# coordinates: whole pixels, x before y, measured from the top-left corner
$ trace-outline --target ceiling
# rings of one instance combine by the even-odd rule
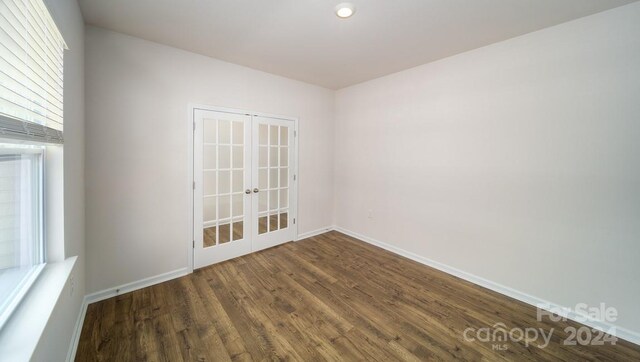
[[[635,1],[631,0],[352,0],[356,7],[356,15],[346,20],[335,16],[334,7],[343,0],[79,0],[85,21],[90,24],[238,64],[333,89],[338,89],[496,42]]]

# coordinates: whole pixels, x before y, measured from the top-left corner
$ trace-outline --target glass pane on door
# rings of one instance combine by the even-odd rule
[[[289,160],[289,152],[290,148],[289,139],[289,126],[283,126],[260,124],[258,132],[258,183],[260,187],[260,194],[258,204],[258,217],[257,224],[258,234],[263,234],[288,228],[288,199],[290,183]]]
[[[203,155],[203,247],[207,248],[232,242],[244,238],[244,182],[245,178],[244,151],[245,143],[244,122],[210,118],[204,118],[202,135]]]

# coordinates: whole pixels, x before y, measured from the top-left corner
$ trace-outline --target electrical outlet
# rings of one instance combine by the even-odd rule
[[[70,296],[72,296],[74,295],[75,287],[75,278],[74,274],[71,274],[69,279],[70,289]]]
[[[373,212],[370,208],[367,213],[367,218],[369,219],[373,219]]]

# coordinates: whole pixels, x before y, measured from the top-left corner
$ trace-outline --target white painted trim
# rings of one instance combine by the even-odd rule
[[[328,226],[300,234],[298,234],[295,240],[296,241],[312,237],[331,231],[335,229],[335,227],[333,226]]]
[[[187,226],[188,227],[187,236],[187,258],[188,262],[187,267],[189,273],[193,272],[194,260],[194,239],[195,239],[193,230],[194,220],[193,210],[194,210],[193,202],[194,168],[194,135],[195,113],[196,106],[192,104],[188,104],[187,123],[186,121],[187,129],[187,140],[188,144],[187,153],[187,158],[188,176],[187,180],[188,198],[186,214],[187,213],[189,222]]]
[[[9,299],[9,303],[0,314],[0,331],[3,326],[11,317],[15,310],[19,307],[21,302],[35,283],[46,265],[44,262],[43,264],[36,265],[23,276],[21,278],[13,290],[9,291],[7,298]]]
[[[231,217],[227,218],[219,219],[220,221],[220,225],[224,225],[228,223],[240,222],[244,220],[242,216],[236,216],[232,218]],[[207,221],[203,222],[203,227],[206,228],[212,227],[216,225],[216,220],[212,220],[214,221]]]
[[[295,117],[294,122],[294,163],[293,165],[294,169],[295,179],[293,184],[295,197],[295,203],[292,205],[290,205],[292,212],[295,221],[293,225],[294,229],[294,236],[297,236],[299,232],[299,216],[298,209],[299,211],[300,190],[299,186],[300,182],[299,151],[299,142],[300,136],[299,123],[299,119]]]
[[[237,109],[199,104],[190,103],[189,108],[193,110],[197,109],[201,110],[221,112],[248,115],[263,117],[279,119],[293,121],[298,122],[298,117],[293,117],[267,113]]]
[[[566,318],[588,326],[594,328],[608,332],[612,331],[615,336],[638,345],[640,345],[640,333],[605,322],[591,318],[587,315],[581,314],[570,308],[559,305],[500,284],[461,270],[405,250],[366,236],[337,226],[332,229],[386,250],[420,263],[434,268],[467,281],[539,308],[554,312]],[[557,312],[562,310],[562,314]]]
[[[0,331],[0,360],[15,361],[24,361],[31,360],[42,336],[63,294],[68,285],[71,274],[77,272],[73,269],[77,266],[77,256],[67,258],[63,262],[48,263],[29,291],[24,297],[10,318]]]
[[[190,274],[189,268],[185,267],[176,270],[150,277],[111,288],[100,291],[90,294],[85,297],[88,303],[89,304],[107,299],[119,295],[134,291],[157,284],[177,278]]]
[[[74,329],[71,340],[66,360],[68,362],[74,362],[79,342],[80,337],[85,318],[88,305],[87,297],[86,295],[83,299],[81,307],[78,316]]]

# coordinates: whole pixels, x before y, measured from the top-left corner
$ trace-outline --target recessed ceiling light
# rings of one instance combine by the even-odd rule
[[[341,3],[336,6],[335,11],[336,11],[336,15],[341,18],[348,18],[352,16],[355,12],[355,6],[351,3]]]

